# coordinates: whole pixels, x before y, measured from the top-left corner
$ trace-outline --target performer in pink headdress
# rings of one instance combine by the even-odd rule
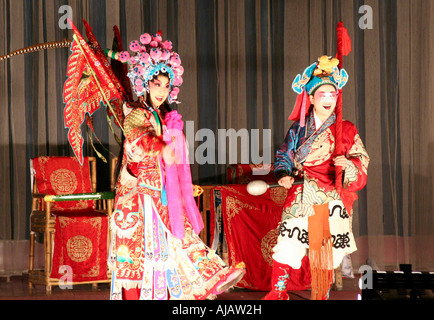
[[[146,33],[129,45],[131,53],[123,51],[119,30],[114,26],[116,50],[102,50],[88,23],[84,21],[88,42],[84,39],[72,21],[67,19],[74,32],[71,46],[63,92],[65,126],[68,131],[68,141],[80,165],[84,160],[81,127],[85,122],[94,135],[92,115],[103,106],[106,108],[108,121],[111,127],[110,117],[114,118],[115,124],[121,128],[125,138],[119,176],[116,186],[114,210],[110,221],[111,241],[108,263],[112,271],[111,300],[128,299],[207,299],[223,292],[240,281],[245,272],[245,264],[240,262],[233,266],[227,266],[224,261],[202,242],[198,235],[204,226],[200,213],[194,200],[192,181],[181,115],[171,109],[169,104],[176,103],[184,71],[179,54],[174,51],[172,43],[162,39],[161,32],[151,35]],[[64,47],[71,43],[65,40],[22,49],[0,58],[4,59],[20,54],[49,48]],[[104,156],[95,149],[98,156],[105,161]],[[139,100],[134,102],[132,90]],[[112,59],[112,66],[107,57]]]
[[[204,299],[223,292],[241,279],[245,272],[243,264],[229,267],[211,250],[202,242],[198,235],[203,227],[203,222],[193,197],[193,188],[181,116],[175,111],[171,111],[168,103],[178,103],[177,98],[182,81],[183,69],[179,55],[174,52],[170,41],[163,41],[160,33],[152,35],[145,33],[137,40],[130,43],[130,51],[117,52],[107,51],[108,56],[128,64],[129,69],[128,76],[139,101],[135,103],[125,103],[123,128],[125,137],[122,165],[116,188],[116,195],[114,211],[111,222],[112,238],[109,261],[113,271],[111,291],[111,299]]]

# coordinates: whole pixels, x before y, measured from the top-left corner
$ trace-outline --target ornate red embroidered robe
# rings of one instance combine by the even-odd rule
[[[164,144],[162,134],[165,127],[160,112],[137,107],[130,111],[125,119],[124,126],[126,140],[124,144],[124,153],[120,175],[118,180],[114,211],[111,223],[112,235],[109,264],[113,269],[111,295],[111,299],[122,299],[122,289],[126,290],[138,288],[140,299],[204,299],[211,295],[220,293],[227,288],[228,283],[236,283],[243,274],[244,270],[227,266],[216,254],[205,245],[194,231],[188,218],[184,215],[185,236],[181,239],[174,236],[171,228],[165,191],[164,162],[160,154]]]
[[[306,127],[301,127],[297,121],[290,128],[283,144],[276,154],[275,174],[278,179],[286,175],[303,175],[304,185],[295,185],[290,189],[284,206],[277,244],[274,248],[273,258],[280,263],[288,264],[295,269],[300,268],[302,259],[309,247],[308,226],[308,218],[314,215],[314,205],[328,204],[329,210],[329,221],[332,240],[333,268],[338,267],[344,256],[357,250],[351,227],[351,218],[352,212],[347,212],[335,187],[335,168],[333,162],[335,143],[335,118],[334,114],[322,124],[320,128],[316,129],[313,111],[308,116]],[[369,158],[355,126],[350,121],[343,121],[343,144],[347,162],[343,185],[347,190],[354,192],[363,188],[367,180],[367,169],[369,162]]]

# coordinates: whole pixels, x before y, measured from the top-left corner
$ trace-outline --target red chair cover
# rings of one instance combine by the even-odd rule
[[[77,200],[75,201],[61,201],[53,203],[51,212],[56,215],[52,269],[51,277],[76,282],[107,280],[107,247],[108,217],[95,210],[95,202],[91,200]],[[82,167],[75,157],[39,157],[32,159],[32,163],[37,192],[41,194],[54,195],[91,193],[92,191],[89,161],[86,157]]]

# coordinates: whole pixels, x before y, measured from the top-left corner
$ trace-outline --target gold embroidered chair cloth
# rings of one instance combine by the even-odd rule
[[[33,191],[32,196],[32,211],[30,221],[30,229],[31,230],[29,284],[31,288],[35,284],[45,284],[49,293],[52,285],[79,283],[94,283],[109,282],[109,277],[107,271],[108,239],[108,218],[112,210],[113,192],[96,192],[96,159],[92,157],[86,157],[82,167],[75,157],[38,157],[31,159],[31,171]],[[34,242],[36,233],[44,234],[44,252],[45,256],[44,271],[34,270]]]

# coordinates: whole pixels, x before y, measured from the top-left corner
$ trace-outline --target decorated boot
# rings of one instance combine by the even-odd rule
[[[272,289],[262,300],[289,300],[289,296],[287,292],[287,286],[289,278],[291,268],[286,264],[282,264],[274,260],[273,261],[273,268],[271,281],[272,285]]]

